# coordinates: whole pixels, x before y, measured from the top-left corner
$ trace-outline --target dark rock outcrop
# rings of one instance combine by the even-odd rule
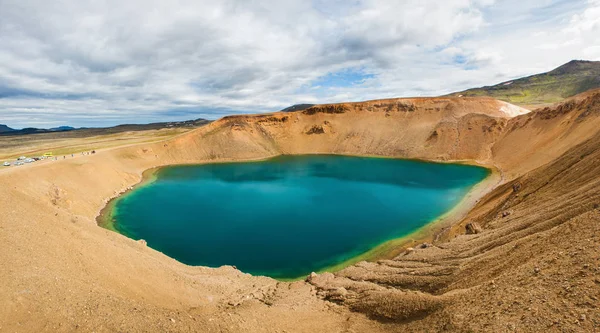
[[[466,229],[466,233],[470,235],[474,234],[478,234],[482,232],[483,230],[479,224],[475,222],[470,222],[472,223],[468,223],[465,227]]]
[[[325,128],[324,130],[323,126],[318,125],[314,125],[305,133],[309,135],[316,134],[324,134],[325,132]]]

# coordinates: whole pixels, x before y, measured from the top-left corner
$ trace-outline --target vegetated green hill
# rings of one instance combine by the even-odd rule
[[[591,89],[600,88],[600,61],[586,61],[574,60],[549,72],[501,83],[497,85],[471,89],[461,92],[450,94],[450,96],[488,96],[514,104],[521,105],[533,105],[555,103]]]

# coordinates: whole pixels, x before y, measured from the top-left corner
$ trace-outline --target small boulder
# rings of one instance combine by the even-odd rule
[[[481,233],[483,230],[479,224],[475,222],[470,222],[472,223],[469,223],[465,226],[466,230],[466,232],[468,235],[477,234]]]
[[[337,288],[333,288],[329,290],[328,291],[328,296],[330,297],[337,298],[341,298],[345,297],[348,293],[346,289],[343,287],[339,287]]]
[[[315,272],[311,272],[311,274],[307,277],[306,282],[310,282],[309,283],[313,281],[314,279],[318,277],[318,276]]]
[[[415,249],[411,247],[410,247],[406,249],[405,254],[406,255],[410,254],[410,253],[414,252]]]
[[[518,183],[513,184],[512,189],[513,187],[513,192],[515,192],[515,193],[520,191],[522,187],[522,184],[520,182],[516,182]]]
[[[139,239],[141,240],[138,240],[138,243],[144,246],[147,246],[147,242],[143,239]]]

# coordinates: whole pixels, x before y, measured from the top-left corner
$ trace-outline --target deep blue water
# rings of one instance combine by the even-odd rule
[[[149,246],[186,264],[216,267],[223,265],[233,265],[244,272],[281,278],[299,277],[339,263],[365,252],[386,241],[407,235],[440,216],[459,203],[472,186],[484,179],[490,172],[486,169],[472,166],[428,163],[406,160],[336,156],[310,155],[306,156],[284,156],[260,162],[236,163],[165,167],[158,171],[156,181],[140,187],[117,200],[112,213],[117,231],[134,239],[145,239]]]

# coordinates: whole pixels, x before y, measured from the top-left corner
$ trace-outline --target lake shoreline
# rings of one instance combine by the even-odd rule
[[[116,228],[114,218],[113,219],[115,206],[118,200],[129,194],[134,191],[142,187],[150,184],[157,180],[157,174],[162,167],[154,167],[144,171],[142,174],[141,181],[135,185],[129,188],[117,195],[109,199],[96,218],[96,222],[98,226],[118,233],[122,235]]]
[[[436,238],[448,228],[461,221],[475,206],[479,201],[482,198],[502,183],[502,177],[499,170],[486,167],[490,171],[490,175],[479,183],[473,186],[463,199],[450,210],[442,215],[427,223],[417,230],[407,235],[386,241],[376,246],[370,250],[357,256],[335,265],[322,269],[315,273],[321,273],[328,272],[335,273],[362,261],[373,262],[380,260],[391,260],[406,252],[407,248],[413,248],[425,243],[431,243],[435,242]],[[301,279],[301,277],[288,280],[293,281]]]
[[[361,261],[372,261],[392,259],[405,252],[407,248],[427,242],[433,242],[435,238],[447,228],[457,223],[468,214],[482,197],[501,184],[503,178],[500,170],[494,166],[484,165],[473,160],[441,161],[370,155],[327,154],[283,154],[271,156],[265,158],[242,160],[230,160],[201,163],[187,163],[156,166],[143,171],[140,182],[108,200],[106,205],[102,209],[96,219],[98,226],[120,234],[125,237],[130,238],[119,231],[113,218],[115,206],[118,201],[135,190],[153,183],[161,169],[169,167],[203,165],[214,164],[226,164],[249,163],[265,161],[284,156],[330,156],[389,159],[418,162],[428,164],[453,164],[477,166],[487,169],[489,174],[481,181],[473,186],[464,196],[461,201],[444,214],[432,220],[416,230],[404,236],[391,239],[373,247],[369,250],[317,271],[317,273],[329,272],[334,273],[342,270]],[[297,277],[285,278],[270,277],[279,281],[297,281],[306,278],[307,273]],[[172,258],[184,265],[195,267],[195,265],[188,265]]]

